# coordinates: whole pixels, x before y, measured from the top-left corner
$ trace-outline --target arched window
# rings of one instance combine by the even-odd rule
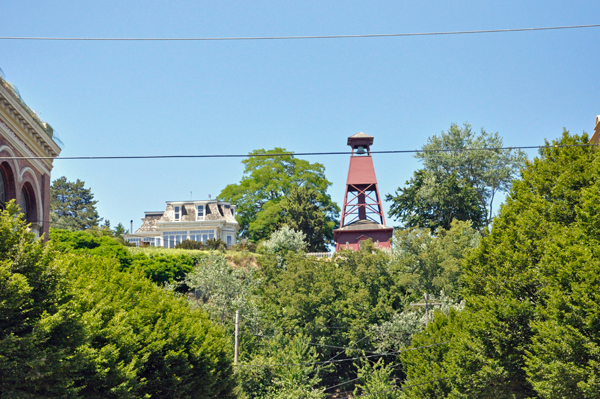
[[[18,199],[18,203],[24,216],[24,220],[30,223],[39,223],[37,219],[37,212],[36,199],[33,188],[30,183],[26,182],[20,192]]]
[[[12,199],[16,199],[15,190],[15,186],[14,177],[10,165],[6,162],[0,162],[0,209],[5,209],[6,203]]]
[[[21,191],[19,198],[19,205],[24,216],[24,219],[29,222],[30,211],[30,202],[28,194],[26,188],[24,187]]]
[[[7,185],[6,180],[3,172],[0,168],[0,210],[3,210],[5,207],[6,200],[7,195],[6,190],[7,192]]]

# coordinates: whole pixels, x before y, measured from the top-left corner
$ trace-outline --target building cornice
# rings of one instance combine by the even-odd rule
[[[61,150],[51,137],[29,113],[17,99],[2,85],[0,85],[0,109],[10,119],[6,122],[13,125],[11,129],[25,133],[22,139],[30,148],[35,154],[35,156],[44,157],[56,157],[60,154]],[[51,159],[48,163],[51,164]]]

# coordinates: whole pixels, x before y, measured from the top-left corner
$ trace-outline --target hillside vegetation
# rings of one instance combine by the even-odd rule
[[[395,229],[391,250],[380,250],[367,239],[359,251],[340,251],[332,258],[318,259],[304,254],[309,246],[304,233],[284,224],[259,245],[260,254],[244,251],[206,251],[124,247],[116,238],[52,229],[49,244],[43,244],[28,233],[13,203],[0,217],[0,397],[230,398],[256,399],[295,398],[501,398],[597,398],[600,387],[600,154],[594,147],[584,145],[589,138],[565,133],[522,168],[489,231],[467,220]],[[235,318],[239,310],[239,364],[233,365]]]

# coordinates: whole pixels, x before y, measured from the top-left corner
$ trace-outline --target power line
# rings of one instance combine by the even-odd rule
[[[443,377],[445,378],[440,378],[409,386],[404,386],[398,387],[398,386],[391,389],[363,394],[356,396],[348,396],[343,399],[356,398],[365,397],[377,394],[390,392],[398,390],[403,390],[414,387],[428,384],[439,381],[444,380],[451,378],[452,377]]]
[[[354,348],[337,346],[324,344],[315,343],[309,342],[308,345],[315,346],[330,348],[336,349],[351,350],[360,350],[366,353],[375,354],[380,354],[382,353],[370,351]],[[276,338],[275,336],[263,335],[259,334],[243,333],[247,335],[252,335],[257,337],[266,338]],[[386,353],[382,355],[386,355],[390,353]]]
[[[247,158],[258,157],[309,156],[344,155],[349,155],[353,153],[347,151],[340,152],[314,152],[292,153],[276,153],[254,154],[210,154],[188,155],[152,155],[130,156],[84,156],[62,157],[2,157],[2,159],[22,160],[35,159],[42,160],[46,159],[55,160],[107,160],[130,159],[167,159],[190,158]],[[458,152],[465,151],[494,151],[524,149],[562,148],[569,147],[583,147],[598,146],[598,144],[589,143],[585,144],[557,145],[525,146],[493,147],[467,148],[437,149],[392,150],[370,151],[371,154],[397,154],[420,153]]]
[[[191,37],[169,38],[109,38],[87,37],[14,37],[10,36],[0,37],[0,40],[16,40],[59,41],[239,41],[262,40],[291,40],[314,39],[342,39],[365,38],[403,37],[426,36],[457,35],[472,34],[495,33],[523,32],[574,29],[591,28],[600,27],[600,24],[558,26],[546,27],[520,28],[460,31],[428,32],[404,33],[374,34],[338,35],[317,35],[295,36],[268,36],[234,37]]]
[[[295,363],[273,364],[238,364],[237,367],[288,367],[293,366],[316,365],[323,365],[333,363],[337,363],[356,360],[375,357],[382,356],[386,356],[395,355],[404,352],[448,344],[451,341],[446,341],[444,342],[438,343],[422,346],[410,348],[404,350],[370,355],[356,357],[343,359],[334,360],[339,354],[330,359],[325,361],[311,362]],[[367,336],[362,339],[369,337]],[[357,343],[361,341],[359,340]]]

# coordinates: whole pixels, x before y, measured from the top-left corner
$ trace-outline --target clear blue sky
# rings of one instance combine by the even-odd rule
[[[575,30],[449,36],[315,40],[211,42],[69,42],[0,40],[0,66],[6,79],[18,88],[27,104],[55,129],[64,144],[63,156],[143,155],[245,153],[258,148],[282,147],[298,152],[346,150],[346,138],[359,131],[375,136],[373,150],[421,148],[428,137],[447,129],[454,122],[501,133],[506,145],[538,145],[561,134],[563,127],[577,133],[593,130],[595,116],[600,113],[600,27]],[[129,37],[209,37],[352,34],[451,31],[593,24],[600,23],[600,2],[596,1],[325,1],[56,1],[0,1],[0,36]],[[53,178],[83,179],[96,196],[101,217],[139,227],[144,210],[164,210],[166,200],[204,199],[218,194],[227,184],[239,181],[243,170],[239,159],[54,161]],[[378,155],[374,160],[382,196],[402,185],[420,165],[409,155]],[[325,165],[333,199],[341,205],[348,165],[347,156],[306,157]]]

